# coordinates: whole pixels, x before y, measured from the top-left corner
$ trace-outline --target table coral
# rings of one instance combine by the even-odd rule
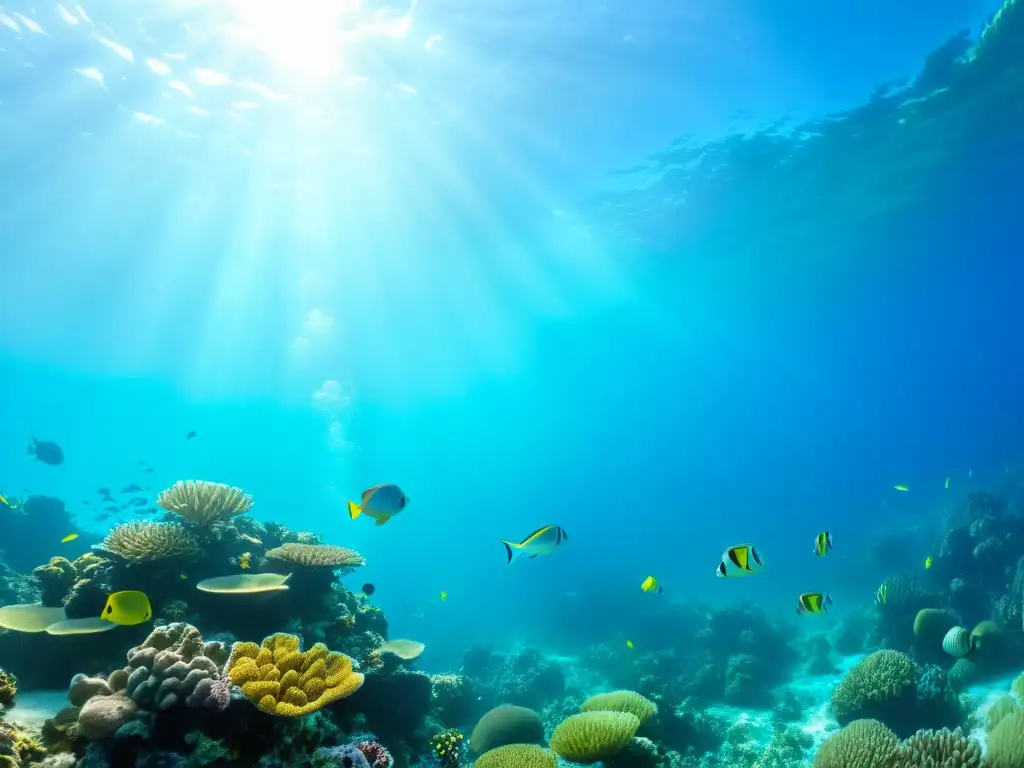
[[[303,652],[298,636],[278,633],[266,638],[260,646],[250,642],[235,643],[225,670],[232,683],[241,687],[243,694],[257,705],[261,710],[270,714],[292,717],[306,715],[357,691],[363,685],[364,675],[353,671],[352,659],[343,654],[330,651],[321,643],[317,643],[308,651]]]

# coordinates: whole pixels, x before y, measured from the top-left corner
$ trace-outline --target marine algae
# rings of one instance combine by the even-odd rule
[[[363,685],[364,675],[353,670],[352,659],[344,654],[330,651],[323,643],[316,643],[309,651],[302,652],[300,640],[296,635],[277,633],[267,638],[259,645],[249,642],[235,642],[225,670],[233,684],[240,687],[244,695],[266,713],[280,716],[297,717],[312,713],[337,700],[350,696]]]

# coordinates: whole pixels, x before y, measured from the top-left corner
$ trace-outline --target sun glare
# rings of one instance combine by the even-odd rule
[[[247,0],[228,0],[228,4],[235,16],[235,33],[245,42],[265,52],[280,67],[310,77],[335,75],[341,70],[344,16],[359,9],[361,3],[355,0]]]

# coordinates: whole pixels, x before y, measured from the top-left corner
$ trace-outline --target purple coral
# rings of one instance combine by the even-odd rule
[[[392,768],[394,762],[392,757],[388,750],[378,742],[374,741],[365,741],[357,744],[358,749],[365,757],[371,768]]]
[[[191,694],[187,697],[186,702],[189,706],[200,706],[206,709],[221,712],[227,709],[232,700],[230,678],[224,677],[219,679],[207,678],[199,680]]]
[[[331,768],[372,768],[367,758],[356,744],[347,744],[328,748],[323,747],[316,750],[314,756],[318,764]]]

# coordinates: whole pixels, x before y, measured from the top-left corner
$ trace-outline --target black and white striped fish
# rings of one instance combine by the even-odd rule
[[[956,658],[964,658],[970,655],[975,649],[975,641],[973,636],[965,628],[958,626],[953,626],[946,634],[942,642],[942,647],[945,652]]]

